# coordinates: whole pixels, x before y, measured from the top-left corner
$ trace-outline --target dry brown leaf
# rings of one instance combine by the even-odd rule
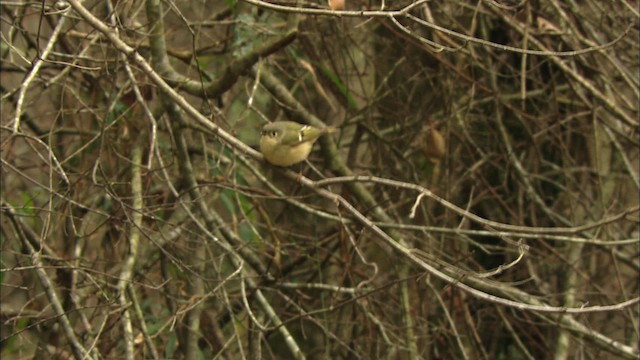
[[[430,159],[434,161],[442,159],[445,155],[446,149],[445,139],[439,131],[435,129],[431,129],[426,133],[425,140],[422,145],[422,148],[426,156]]]
[[[335,11],[338,10],[344,10],[345,0],[328,0],[328,5],[330,9]]]

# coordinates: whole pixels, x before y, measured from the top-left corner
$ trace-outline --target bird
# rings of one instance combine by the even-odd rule
[[[261,133],[260,144],[260,149],[266,161],[273,165],[284,167],[288,167],[303,161],[307,158],[316,140],[322,135],[336,131],[334,127],[317,128],[312,126],[300,124],[292,121],[276,121],[263,126]]]

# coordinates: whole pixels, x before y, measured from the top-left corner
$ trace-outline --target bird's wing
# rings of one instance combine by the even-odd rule
[[[282,139],[281,144],[291,146],[295,146],[300,144],[311,140],[307,134],[307,132],[312,128],[308,126],[304,126],[299,130],[301,131],[287,133],[283,134],[283,138]]]

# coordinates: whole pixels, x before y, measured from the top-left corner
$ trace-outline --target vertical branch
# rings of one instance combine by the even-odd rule
[[[577,243],[573,244],[569,244],[566,253],[567,261],[563,287],[563,305],[567,307],[571,307],[575,305],[575,299],[579,283],[578,270],[581,261],[582,251],[584,244],[582,243]],[[571,354],[570,351],[572,349],[571,342],[571,330],[564,328],[559,328],[554,354],[554,360],[564,360],[569,358]]]
[[[198,342],[201,335],[200,318],[204,307],[199,303],[192,307],[187,313],[184,321],[186,330],[182,338],[182,346],[185,359],[192,360],[199,358],[199,353]],[[183,171],[183,176],[188,184],[192,192],[195,192],[197,184],[189,156],[184,131],[180,126],[180,122],[179,115],[170,108],[169,113],[172,118],[172,123],[177,125],[173,127],[177,148],[178,158],[181,159],[181,167]],[[206,252],[205,242],[199,242],[189,251],[193,254],[194,270],[197,272],[188,279],[188,293],[190,298],[199,298],[203,296],[204,292],[204,285],[200,274],[204,273],[206,260],[204,256]],[[201,203],[201,197],[199,194],[193,198]]]
[[[135,290],[132,286],[128,286],[128,290],[134,309],[134,313],[138,322],[142,333],[144,338],[145,343],[150,353],[150,358],[155,359],[160,359],[160,357],[153,341],[149,333],[148,328],[145,321],[144,314],[139,302],[138,297]]]
[[[414,329],[414,325],[409,286],[409,280],[402,282],[400,285],[402,309],[406,331],[406,339],[409,350],[409,355],[411,359],[419,359],[418,352],[418,347],[416,343],[416,339]],[[408,263],[402,263],[399,272],[399,277],[403,279],[409,278],[410,264]]]
[[[142,213],[144,204],[142,194],[142,180],[141,169],[143,168],[142,161],[143,154],[141,136],[135,141],[132,151],[132,165],[131,182],[132,202],[131,225],[129,233],[129,252],[121,271],[118,284],[119,298],[119,302],[123,310],[122,318],[121,318],[125,344],[126,358],[129,360],[135,359],[134,350],[134,338],[131,320],[130,306],[127,295],[127,289],[131,282],[133,275],[133,271],[139,247],[140,235],[140,231],[143,217]]]

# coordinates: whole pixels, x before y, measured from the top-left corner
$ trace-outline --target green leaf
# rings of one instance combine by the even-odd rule
[[[173,331],[171,335],[170,334],[169,340],[166,345],[165,353],[165,357],[168,358],[174,358],[174,354],[175,352],[178,339],[177,338],[177,332]]]
[[[225,5],[231,10],[235,13],[236,9],[237,2],[234,0],[224,0]]]

